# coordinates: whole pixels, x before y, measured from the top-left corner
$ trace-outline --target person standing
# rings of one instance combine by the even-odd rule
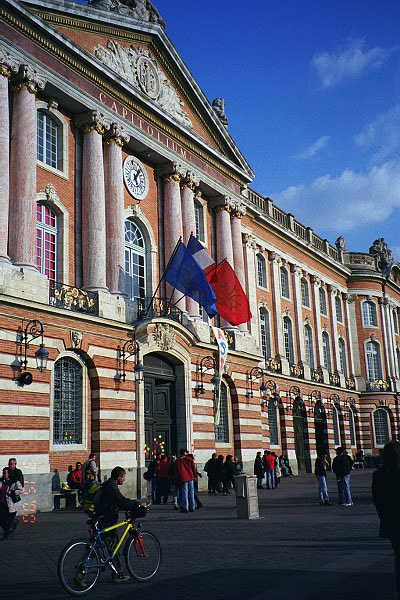
[[[89,468],[94,474],[96,480],[99,480],[99,470],[96,461],[97,457],[95,453],[90,453],[88,459],[84,464],[82,470],[82,479],[86,481],[86,472]]]
[[[15,458],[10,458],[8,462],[8,466],[9,470],[10,480],[14,482],[16,481],[20,482],[22,487],[24,487],[24,476],[22,472],[18,467],[17,469],[17,459]]]
[[[380,528],[379,533],[380,537],[390,539],[394,553],[397,593],[398,600],[400,600],[400,513],[399,509],[400,503],[400,443],[397,441],[391,441],[383,448],[383,466],[378,470],[373,473],[372,492],[373,499],[380,522]]]
[[[216,466],[217,458],[217,454],[213,453],[210,459],[206,463],[203,470],[207,473],[208,479],[208,493],[216,495],[216,476],[217,464]]]
[[[170,465],[166,455],[161,455],[155,471],[155,475],[157,483],[157,503],[161,504],[161,499],[164,505],[168,503],[169,485],[169,469]]]
[[[6,541],[14,532],[19,522],[16,518],[17,511],[20,500],[21,500],[20,495],[23,491],[23,488],[19,480],[10,478],[10,468],[5,467],[2,473],[2,477],[0,481],[0,524],[4,531],[2,541]]]
[[[172,497],[172,501],[174,506],[174,510],[179,510],[179,501],[178,497],[179,493],[178,486],[176,479],[176,473],[175,464],[177,459],[176,455],[171,455],[169,463],[169,478]]]
[[[150,478],[152,490],[152,502],[155,504],[159,504],[158,482],[156,472],[160,459],[161,454],[157,451],[154,457],[150,462],[148,466],[148,473]]]
[[[232,492],[230,491],[231,485],[235,490],[235,465],[233,461],[233,456],[229,454],[226,457],[224,467],[225,474],[224,481],[224,486],[223,491],[229,494]]]
[[[196,469],[194,461],[188,454],[187,450],[181,448],[179,458],[176,460],[175,467],[176,478],[179,485],[180,497],[180,509],[182,513],[194,512],[195,508],[194,486],[194,482],[196,475]]]
[[[264,468],[263,461],[261,455],[261,451],[257,451],[254,463],[254,469],[253,471],[257,478],[257,489],[263,489],[262,483],[264,478]]]
[[[343,447],[338,447],[336,450],[336,456],[333,461],[332,466],[332,470],[336,475],[338,490],[338,503],[345,506],[352,506],[353,504],[350,487],[350,474],[353,462],[351,458],[345,453]]]
[[[323,452],[316,458],[315,465],[315,475],[318,483],[319,491],[319,505],[331,505],[329,498],[327,486],[327,469],[328,463],[326,458],[326,454]]]
[[[224,492],[225,470],[224,459],[223,455],[218,455],[216,462],[216,475],[215,479],[216,483],[216,490],[217,490],[219,494],[226,495],[226,492]]]
[[[265,451],[263,459],[264,466],[266,477],[266,489],[275,489],[276,485],[275,478],[275,458],[273,454],[269,451]]]

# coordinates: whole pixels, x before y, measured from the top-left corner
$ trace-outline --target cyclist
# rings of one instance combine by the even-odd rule
[[[101,517],[101,526],[104,528],[116,524],[118,521],[120,510],[130,511],[137,508],[141,503],[127,498],[119,491],[119,487],[124,483],[126,475],[125,469],[117,465],[112,471],[110,477],[102,486],[95,498],[94,504],[97,518]],[[118,572],[112,571],[112,578],[115,583],[123,583],[129,580],[129,576],[124,574],[118,553],[113,561]],[[118,542],[119,538],[117,530],[108,533],[108,538],[107,543],[110,549],[114,548]]]

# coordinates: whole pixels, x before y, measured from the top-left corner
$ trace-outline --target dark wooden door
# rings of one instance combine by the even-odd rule
[[[169,455],[176,452],[176,442],[173,394],[174,382],[147,376],[145,380],[144,402],[145,426],[146,460],[150,460],[157,451]]]

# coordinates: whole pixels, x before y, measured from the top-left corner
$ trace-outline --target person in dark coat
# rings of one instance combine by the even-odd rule
[[[390,539],[394,551],[397,593],[398,600],[400,600],[400,512],[399,508],[400,504],[400,442],[396,441],[392,441],[385,445],[382,456],[383,460],[383,464],[381,468],[373,473],[372,491],[373,499],[380,521],[380,528],[379,533],[380,537]]]
[[[264,469],[263,462],[261,457],[261,453],[262,452],[258,451],[255,458],[254,465],[254,473],[257,477],[257,487],[258,489],[262,489],[262,484],[264,476]]]
[[[217,454],[213,453],[210,459],[206,463],[203,470],[207,473],[208,479],[208,493],[215,495],[217,490],[216,479],[216,470]]]
[[[221,494],[226,495],[226,492],[224,492],[225,472],[224,458],[223,455],[218,455],[216,462],[216,491]]]
[[[235,480],[234,482],[235,474],[235,464],[233,461],[233,456],[229,454],[225,459],[224,468],[225,474],[223,491],[226,493],[231,493],[230,489],[231,485],[235,490]]]

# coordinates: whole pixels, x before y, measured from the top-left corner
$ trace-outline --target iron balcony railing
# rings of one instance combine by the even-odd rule
[[[145,297],[143,298],[137,298],[136,301],[137,306],[136,319],[137,321],[161,317],[173,320],[181,324],[183,321],[183,312],[175,306],[171,305],[169,300],[163,298]]]
[[[383,379],[379,379],[377,380],[367,380],[366,383],[366,387],[367,391],[385,392],[390,390],[391,389],[391,385],[389,381]]]
[[[76,312],[88,314],[97,316],[99,314],[98,305],[98,295],[96,292],[86,291],[79,288],[62,283],[53,281],[50,281],[49,292],[49,304],[52,306]]]

